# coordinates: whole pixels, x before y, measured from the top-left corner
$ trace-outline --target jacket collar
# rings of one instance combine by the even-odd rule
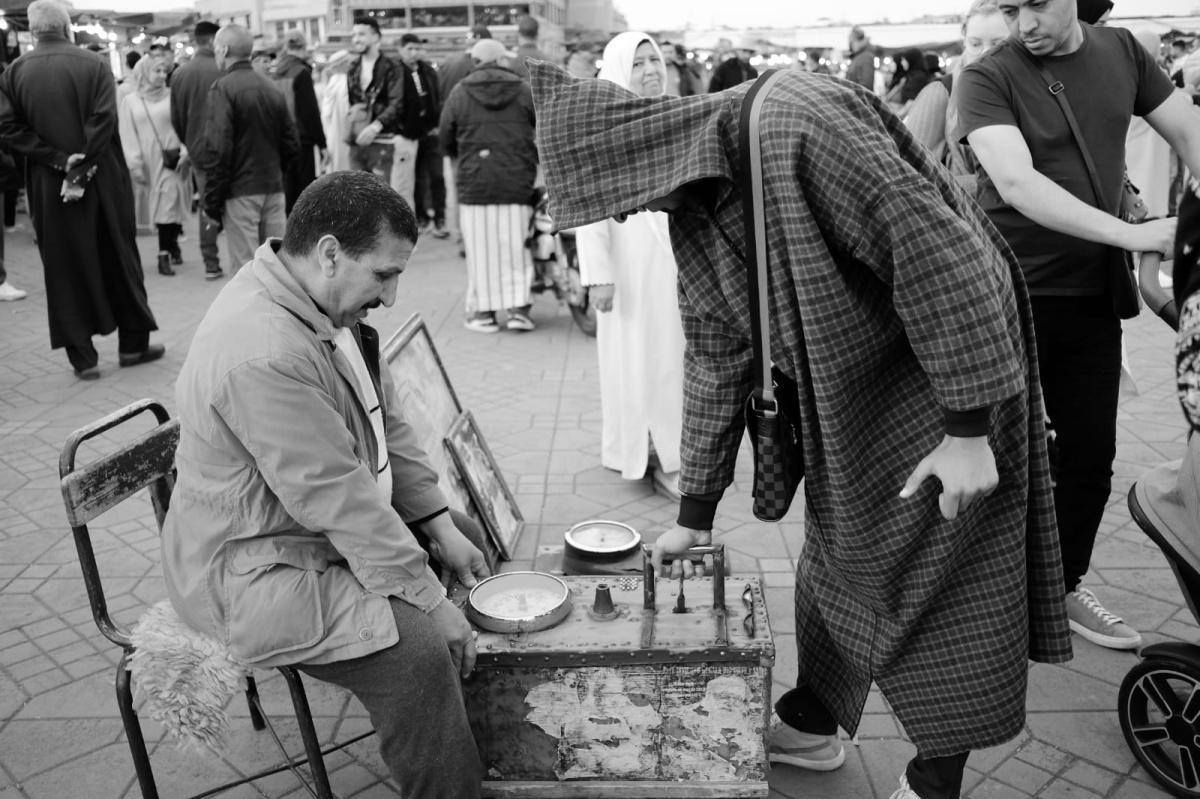
[[[247,59],[240,59],[232,63],[227,64],[225,68],[225,72],[230,73],[237,71],[248,70],[252,70],[251,62]]]
[[[315,333],[320,340],[332,341],[337,331],[330,318],[320,310],[280,258],[278,254],[282,243],[280,239],[271,238],[258,248],[251,266],[255,277],[265,289],[272,300],[299,319]]]

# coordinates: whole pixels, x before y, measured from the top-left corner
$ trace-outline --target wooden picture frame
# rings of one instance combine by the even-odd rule
[[[462,415],[462,408],[424,320],[414,313],[383,346],[382,353],[392,378],[402,415],[411,424],[451,506],[462,511],[487,531],[489,524],[473,499],[471,492],[443,441]],[[502,552],[488,534],[483,541],[477,542],[493,572]]]
[[[484,525],[505,560],[512,559],[516,542],[524,526],[524,519],[506,482],[469,411],[464,411],[446,436],[445,444],[471,494],[473,500],[482,517]]]

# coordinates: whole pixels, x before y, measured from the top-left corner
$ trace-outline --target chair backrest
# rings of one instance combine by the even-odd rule
[[[77,430],[68,437],[60,457],[60,483],[69,525],[72,531],[94,618],[99,629],[108,639],[125,648],[130,648],[129,633],[110,619],[87,524],[148,486],[157,523],[160,530],[164,521],[175,479],[174,458],[179,439],[179,422],[170,419],[163,405],[150,400],[139,400],[104,418]],[[153,413],[158,423],[156,427],[110,453],[77,468],[74,460],[81,444],[147,411]]]

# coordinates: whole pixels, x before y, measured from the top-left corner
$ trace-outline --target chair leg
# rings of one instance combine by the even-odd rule
[[[145,742],[133,704],[130,676],[127,661],[130,653],[126,649],[117,667],[115,684],[116,696],[141,792],[143,799],[159,799],[150,761]]]
[[[253,676],[248,674],[246,678],[247,687],[245,693],[248,705],[253,730],[260,731],[265,729],[265,723],[259,709],[257,685]]]
[[[293,668],[285,666],[279,668],[288,685],[314,783],[319,799],[334,799],[323,759],[320,743],[318,739],[306,694],[298,672]]]

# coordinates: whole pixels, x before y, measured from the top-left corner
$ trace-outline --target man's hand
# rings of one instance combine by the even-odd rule
[[[437,627],[448,647],[455,667],[464,679],[468,677],[473,669],[476,658],[475,634],[460,610],[446,598],[427,614]]]
[[[133,182],[140,185],[144,185],[148,183],[147,173],[144,168],[139,168],[131,171],[131,175]]]
[[[86,189],[82,186],[78,186],[70,183],[64,178],[60,188],[60,198],[65,203],[69,203],[79,201],[84,195]]]
[[[69,154],[66,164],[66,171],[70,171],[76,164],[81,162],[86,159],[86,154],[82,153]]]
[[[356,138],[355,144],[361,147],[370,145],[382,130],[382,126],[377,122],[372,122],[361,131]]]
[[[214,219],[206,212],[202,214],[202,224],[208,229],[214,229],[219,232],[223,229],[223,223],[219,220]]]
[[[490,575],[483,553],[459,531],[451,525],[449,530],[444,529],[434,534],[430,533],[430,546],[436,559],[446,568],[451,569],[459,581],[468,588],[475,586],[479,580]]]
[[[695,530],[676,525],[658,537],[652,546],[651,561],[655,574],[661,574],[665,557],[684,553],[693,546],[704,546],[711,543],[711,530],[705,531]],[[694,572],[694,566],[688,559],[676,558],[673,563],[670,576],[674,577],[681,574],[689,578]]]
[[[1159,252],[1165,260],[1172,257],[1177,227],[1177,218],[1168,218],[1149,220],[1143,223],[1129,225],[1130,230],[1125,248],[1131,252]]]
[[[998,485],[998,475],[993,454],[986,436],[963,438],[946,435],[935,450],[918,463],[899,495],[902,500],[913,496],[924,481],[930,477],[936,477],[941,481],[943,490],[939,497],[939,505],[944,518],[953,519],[978,498],[988,495]]]
[[[589,303],[599,312],[611,312],[613,305],[613,300],[615,292],[615,287],[612,283],[587,286]]]

